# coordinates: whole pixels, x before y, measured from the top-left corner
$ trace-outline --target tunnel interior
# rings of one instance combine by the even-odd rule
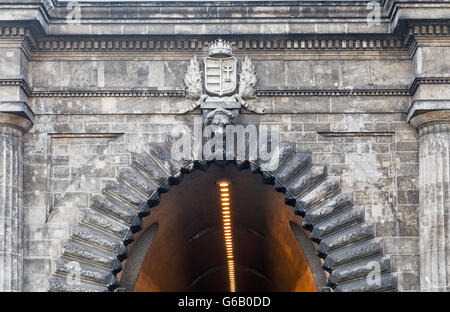
[[[135,242],[129,246],[129,257],[120,276],[122,289],[139,292],[172,291],[194,292],[199,291],[230,291],[229,274],[224,237],[223,220],[218,181],[229,181],[231,221],[236,292],[255,291],[304,291],[313,292],[318,290],[318,276],[325,273],[320,268],[320,259],[314,256],[313,243],[307,239],[307,233],[300,228],[301,217],[295,215],[292,207],[284,204],[284,195],[275,191],[273,185],[262,184],[262,177],[247,170],[240,170],[231,162],[213,163],[207,170],[196,170],[183,176],[181,183],[172,187],[169,192],[161,195],[161,203],[152,209],[151,214],[143,220],[145,229],[136,234]]]

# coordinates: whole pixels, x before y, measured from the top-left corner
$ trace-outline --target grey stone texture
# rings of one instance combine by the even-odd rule
[[[414,1],[382,1],[381,20],[374,24],[367,23],[367,1],[340,1],[331,8],[326,4],[250,3],[245,7],[216,2],[217,11],[208,11],[211,5],[192,7],[186,3],[178,5],[175,15],[172,5],[141,2],[128,6],[81,3],[81,23],[64,21],[68,13],[66,5],[58,1],[21,0],[17,1],[0,0],[0,221],[0,291],[108,291],[118,288],[117,273],[143,217],[159,202],[159,194],[167,191],[180,177],[182,170],[191,170],[194,165],[167,158],[167,134],[178,125],[192,125],[201,112],[182,113],[193,104],[185,97],[184,74],[190,57],[207,55],[208,43],[219,37],[231,40],[236,58],[252,57],[258,79],[255,105],[265,109],[265,114],[255,114],[242,109],[239,118],[240,123],[278,126],[283,147],[283,158],[299,158],[277,171],[262,174],[264,179],[286,194],[286,200],[304,219],[303,225],[318,243],[317,255],[324,259],[324,268],[331,271],[327,282],[337,291],[448,291],[450,276],[446,263],[450,260],[448,216],[449,202],[449,66],[450,8],[446,1],[435,0],[433,6]],[[381,283],[366,283],[373,266],[381,268]],[[67,283],[74,270],[80,275],[81,283]]]
[[[15,113],[10,113],[9,109],[11,105],[1,103],[0,108],[4,108],[5,113],[0,111],[0,145],[1,149],[0,158],[0,260],[1,267],[0,272],[0,291],[21,291],[23,288],[23,256],[24,248],[22,236],[23,224],[23,133],[30,128],[32,124],[30,120]]]
[[[91,239],[95,234],[94,228],[101,228],[104,236],[108,241],[120,239],[127,245],[133,240],[133,233],[141,230],[141,218],[135,205],[125,200],[118,200],[124,192],[139,194],[150,199],[155,194],[169,192],[172,184],[177,184],[183,172],[190,172],[193,167],[189,164],[197,161],[187,161],[169,152],[172,148],[168,142],[146,144],[143,152],[133,154],[131,166],[126,168],[127,176],[119,175],[118,183],[122,185],[119,195],[112,191],[104,192],[104,196],[93,195],[90,208],[84,210],[84,215],[81,221],[84,231],[91,234],[70,236],[69,240],[63,241],[61,258],[56,260],[57,268],[50,280],[50,291],[66,291],[73,285],[72,274],[67,265],[61,267],[61,263],[66,263],[74,259],[79,262],[77,286],[83,285],[81,290],[113,290],[118,286],[115,275],[123,269],[120,262],[125,256],[120,249],[111,250],[108,245],[108,252],[100,248],[99,244]],[[397,283],[390,267],[385,270],[377,285],[372,284],[368,276],[371,272],[360,266],[367,266],[367,259],[383,256],[382,238],[373,238],[373,232],[366,236],[348,235],[348,230],[360,225],[365,226],[363,207],[346,207],[338,216],[327,215],[319,222],[311,225],[312,231],[310,239],[318,243],[332,234],[346,238],[329,253],[323,249],[319,256],[325,259],[322,266],[326,270],[332,272],[337,268],[344,268],[349,264],[361,272],[352,280],[333,280],[328,283],[338,291],[372,291],[397,290]],[[340,191],[339,186],[329,187],[331,181],[339,182],[339,177],[323,177],[323,181],[310,184],[303,193],[289,193],[292,184],[296,185],[301,176],[308,177],[311,159],[309,153],[297,152],[292,143],[280,144],[284,152],[276,169],[271,172],[264,172],[266,183],[274,184],[276,189],[285,192],[285,201],[296,207],[299,200],[305,211],[312,209],[321,201],[325,199],[333,201]],[[259,167],[267,160],[255,159],[251,167],[253,172],[259,172]],[[111,272],[106,277],[104,271],[93,271],[85,267],[92,263],[102,269]],[[89,284],[95,277],[95,282],[103,285],[103,289],[95,285],[90,288]],[[65,276],[66,282],[62,281],[61,276]],[[368,240],[360,240],[360,238],[372,238]],[[153,184],[152,188],[144,187]]]
[[[449,233],[448,220],[450,197],[450,110],[431,111],[414,116],[410,121],[419,129],[419,157],[420,161],[419,168],[419,211],[420,251],[421,289],[425,291],[448,291],[449,271],[447,265],[450,249],[448,242]]]

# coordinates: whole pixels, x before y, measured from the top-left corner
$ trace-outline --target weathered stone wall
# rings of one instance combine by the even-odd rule
[[[22,204],[23,182],[21,177],[23,176],[22,157],[22,131],[12,127],[2,126],[0,129],[0,144],[2,152],[2,161],[0,167],[1,176],[0,181],[0,201],[2,202],[0,210],[2,222],[3,222],[0,233],[0,241],[2,249],[0,256],[0,262],[3,268],[2,274],[0,276],[0,291],[19,291],[22,287],[23,262],[22,227],[23,209]],[[14,179],[15,176],[19,176],[19,179]]]
[[[421,270],[429,274],[424,275],[421,281],[421,286],[424,291],[438,291],[447,290],[449,273],[447,267],[449,245],[447,239],[447,233],[448,229],[447,220],[448,203],[450,195],[450,180],[449,175],[450,171],[449,167],[450,163],[449,153],[450,147],[450,133],[447,125],[439,124],[422,126],[420,130],[421,141],[420,156],[421,162],[420,197],[422,209],[420,209],[420,230],[422,239],[420,243],[421,256]]]
[[[25,255],[26,277],[25,290],[45,290],[46,272],[50,272],[51,257],[58,256],[60,240],[68,237],[69,224],[77,220],[78,209],[89,207],[92,195],[100,193],[105,181],[110,180],[117,175],[117,169],[130,164],[130,152],[139,150],[147,141],[163,141],[173,124],[182,123],[193,123],[193,116],[121,115],[81,115],[59,116],[39,115],[30,133],[26,136],[25,151],[25,195],[24,199],[27,249]],[[365,206],[367,219],[377,222],[377,234],[386,238],[385,253],[392,255],[395,270],[399,272],[400,290],[417,289],[418,281],[418,189],[417,182],[418,170],[417,139],[415,131],[406,121],[403,114],[387,114],[309,114],[287,115],[270,114],[260,117],[248,114],[240,117],[243,122],[254,122],[259,120],[263,123],[278,125],[282,131],[282,141],[296,142],[301,150],[313,150],[313,162],[327,164],[329,173],[342,176],[342,189],[354,192],[354,202]],[[46,224],[46,219],[50,210],[54,211]]]
[[[23,258],[24,252],[23,237],[24,219],[23,206],[23,133],[28,130],[32,124],[33,116],[28,107],[26,105],[1,103],[0,124],[0,205],[0,261],[2,268],[0,275],[0,291],[21,291],[23,287]]]
[[[27,245],[32,246],[26,255],[28,289],[45,290],[45,271],[50,272],[51,257],[59,254],[60,239],[68,237],[68,225],[77,220],[77,208],[88,208],[92,194],[101,193],[103,182],[116,176],[117,169],[130,164],[130,152],[137,151],[148,141],[162,141],[176,123],[191,123],[197,114],[175,115],[191,103],[181,96],[157,96],[153,97],[133,96],[59,96],[33,97],[33,108],[39,116],[27,140],[25,188],[32,191],[26,194],[25,206],[28,216]],[[239,120],[245,122],[278,125],[281,131],[281,141],[296,142],[299,149],[313,151],[313,162],[327,164],[330,173],[342,176],[342,189],[354,192],[354,202],[365,206],[368,220],[377,222],[377,235],[385,237],[386,254],[392,255],[393,269],[399,273],[399,290],[417,290],[419,281],[418,262],[418,188],[418,150],[416,130],[406,122],[406,112],[409,106],[409,97],[400,95],[335,95],[321,96],[316,93],[312,96],[279,95],[259,97],[257,104],[266,109],[267,114],[260,116],[243,112]],[[353,52],[346,56],[329,53],[322,56],[306,56],[302,54],[261,56],[252,52],[260,90],[322,89],[362,88],[372,86],[378,88],[404,89],[411,81],[412,63],[404,59],[405,53],[393,61],[390,53],[375,52],[375,59]],[[65,56],[49,53],[41,56],[30,64],[30,82],[38,90],[100,90],[104,89],[131,90],[137,87],[153,87],[158,90],[171,89],[182,90],[184,73],[189,55],[179,55],[177,60],[148,61],[159,56],[138,56],[142,61],[129,60],[130,56],[119,56],[109,53],[97,56],[99,61],[86,60],[85,54],[78,54],[78,60],[58,60]],[[46,225],[42,226],[50,210],[54,211]],[[42,236],[36,226],[47,233]]]
[[[298,150],[311,150],[313,163],[327,164],[329,173],[341,176],[341,190],[353,192],[355,204],[365,206],[366,220],[376,222],[376,235],[383,238],[384,253],[390,256],[393,269],[397,274],[399,291],[447,289],[442,280],[447,273],[431,271],[441,258],[434,255],[427,241],[441,242],[444,236],[422,234],[437,224],[420,221],[427,204],[422,189],[428,187],[427,183],[419,185],[419,172],[426,173],[428,167],[419,168],[419,153],[430,154],[430,146],[409,122],[411,117],[424,111],[449,109],[449,23],[421,21],[430,17],[448,19],[449,3],[438,6],[418,5],[403,1],[402,8],[390,9],[398,4],[395,0],[383,7],[381,23],[368,27],[366,20],[367,10],[365,1],[314,11],[308,7],[283,5],[275,8],[262,6],[244,12],[237,7],[223,8],[209,17],[210,5],[196,9],[182,7],[187,17],[177,23],[161,23],[142,17],[147,23],[116,23],[117,19],[158,10],[162,21],[173,14],[172,7],[157,8],[144,3],[128,10],[115,7],[108,11],[108,17],[96,24],[63,22],[68,10],[55,1],[46,2],[45,10],[39,1],[1,1],[0,26],[0,102],[26,102],[36,116],[33,128],[23,136],[23,291],[48,291],[48,278],[54,270],[53,259],[61,255],[61,242],[69,237],[70,226],[80,220],[80,212],[91,205],[93,195],[101,193],[105,182],[117,177],[119,168],[130,166],[132,152],[140,152],[146,142],[162,142],[176,124],[192,124],[199,111],[182,114],[193,103],[185,97],[183,80],[188,60],[194,55],[203,56],[208,52],[207,43],[220,35],[232,41],[235,56],[240,59],[247,55],[253,60],[258,80],[256,105],[265,109],[264,116],[242,110],[240,122],[279,125],[282,142],[296,142]],[[83,18],[98,18],[105,14],[101,7],[93,9],[89,3],[82,5]],[[266,17],[272,13],[271,27],[265,19],[246,21],[253,16]],[[432,217],[447,215],[448,206],[441,207]],[[12,249],[2,244],[0,252],[9,257]],[[448,257],[448,247],[439,245],[439,251]],[[200,27],[197,19],[207,17],[209,22]],[[429,285],[431,275],[436,277],[437,286]],[[0,180],[4,185],[5,177],[13,173],[8,171]],[[4,165],[9,157],[3,155],[0,159]],[[13,6],[28,4],[19,10]],[[297,13],[308,19],[293,16]],[[443,145],[448,137],[443,134]],[[0,240],[7,242],[4,234]]]

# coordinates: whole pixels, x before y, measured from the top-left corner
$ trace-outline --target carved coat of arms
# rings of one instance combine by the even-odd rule
[[[208,57],[204,60],[205,66],[205,89],[208,94],[217,95],[219,96],[230,95],[234,93],[237,87],[237,61],[235,57],[228,57],[224,58],[218,57]]]
[[[241,63],[239,76],[238,73],[238,60],[232,55],[232,47],[229,42],[218,39],[209,45],[209,52],[203,63],[204,75],[204,85],[202,79],[201,63],[196,55],[189,62],[185,78],[187,97],[195,101],[188,111],[190,111],[200,106],[203,111],[206,124],[218,124],[223,125],[235,123],[240,109],[242,105],[249,110],[258,113],[263,113],[263,109],[254,106],[249,103],[250,100],[256,99],[256,85],[257,81],[252,62],[250,58],[246,57]]]

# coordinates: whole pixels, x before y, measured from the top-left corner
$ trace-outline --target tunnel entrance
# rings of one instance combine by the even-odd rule
[[[233,253],[236,291],[320,291],[326,280],[325,274],[320,265],[320,259],[314,255],[314,246],[300,226],[302,219],[294,214],[292,207],[284,204],[284,195],[275,191],[272,186],[263,184],[260,175],[252,174],[250,170],[240,170],[231,162],[218,162],[211,165],[206,171],[196,170],[184,176],[180,184],[173,186],[169,192],[161,195],[161,204],[153,208],[151,214],[143,220],[144,230],[136,234],[136,241],[129,246],[129,255],[120,278],[120,287],[126,291],[150,292],[155,291],[230,291],[229,272],[224,236],[223,219],[218,181],[229,181],[233,243]]]

